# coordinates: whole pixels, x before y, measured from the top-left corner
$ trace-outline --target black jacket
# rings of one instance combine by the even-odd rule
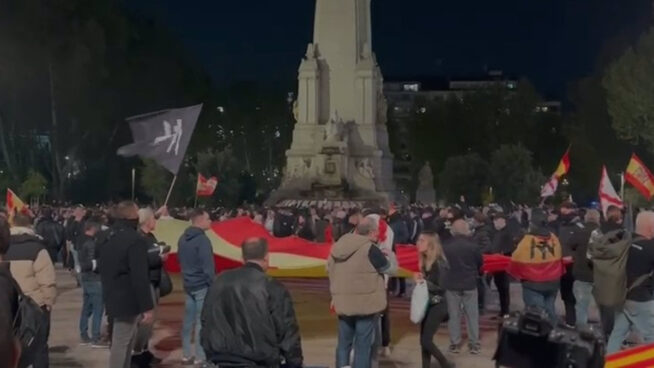
[[[452,237],[451,239],[443,243],[443,248],[445,256],[449,264],[449,269],[443,274],[442,285],[446,290],[457,291],[463,291],[477,289],[477,278],[479,277],[481,268],[483,264],[482,254],[478,246],[471,238],[457,235]]]
[[[410,237],[409,231],[406,223],[404,219],[398,211],[390,215],[387,222],[393,231],[394,235],[394,244],[405,244],[409,243]]]
[[[161,277],[163,264],[163,261],[160,255],[160,248],[157,240],[155,236],[151,233],[144,233],[139,230],[139,234],[145,239],[145,243],[147,247],[148,257],[148,261],[149,277],[150,281],[155,288],[158,287],[161,281]]]
[[[18,291],[15,287],[15,285],[12,281],[13,277],[9,268],[9,262],[0,262],[0,308],[6,311],[9,311],[9,317],[13,319],[16,314],[18,306]]]
[[[65,231],[66,239],[74,244],[76,240],[83,232],[84,225],[82,221],[77,221],[71,217],[66,225]]]
[[[576,239],[571,242],[571,246],[574,253],[573,275],[576,281],[577,280],[585,282],[593,282],[593,277],[592,262],[587,255],[588,245],[592,232],[598,228],[598,225],[594,223],[586,223],[581,230],[575,232]]]
[[[136,221],[118,220],[114,225],[107,241],[102,247],[98,266],[100,271],[107,314],[112,317],[132,317],[153,309],[148,272],[147,247],[143,237],[136,232]]]
[[[303,359],[300,334],[291,298],[284,286],[273,278],[268,277],[258,265],[248,263],[243,267],[220,274],[215,280],[206,297],[202,314],[201,344],[209,360],[215,363],[254,363],[260,366],[279,368],[282,356],[289,367],[302,367]]]
[[[46,244],[46,247],[50,249],[59,250],[62,248],[66,240],[65,233],[63,226],[59,223],[50,218],[44,218],[37,224],[35,228],[35,232],[43,238]]]
[[[562,218],[559,227],[558,235],[562,248],[562,255],[565,257],[570,256],[574,256],[574,251],[579,245],[582,238],[581,233],[584,227],[577,216],[570,218]]]
[[[441,276],[443,272],[447,272],[449,267],[446,261],[440,260],[435,262],[429,270],[422,269],[421,271],[426,282],[430,296],[442,296],[445,294],[445,290],[441,286]]]
[[[492,253],[505,255],[510,256],[515,249],[516,243],[510,229],[506,226],[500,230],[495,232],[492,241]]]
[[[474,229],[473,240],[479,247],[480,251],[484,254],[492,253],[492,248],[491,233],[492,231],[489,225],[485,224],[479,226]]]
[[[100,276],[97,267],[96,248],[97,248],[95,239],[83,233],[77,240],[75,247],[79,253],[78,257],[81,270],[81,278],[85,281],[100,281]],[[96,264],[94,265],[94,259]]]

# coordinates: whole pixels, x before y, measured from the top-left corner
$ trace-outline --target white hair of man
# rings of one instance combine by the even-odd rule
[[[635,228],[635,232],[639,235],[644,237],[650,239],[654,238],[654,212],[650,211],[644,211],[639,213],[636,219]]]
[[[155,214],[151,208],[142,208],[138,210],[139,225],[141,225],[145,224],[150,220],[154,218],[155,218]]]
[[[378,223],[374,218],[370,217],[364,217],[359,223],[356,228],[356,232],[357,234],[366,236],[369,235],[375,231],[378,230]]]

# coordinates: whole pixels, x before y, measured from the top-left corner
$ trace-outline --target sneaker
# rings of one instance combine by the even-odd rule
[[[480,346],[471,346],[469,350],[470,354],[475,355],[481,354],[480,353],[481,351]]]
[[[449,346],[448,351],[450,353],[454,354],[458,354],[460,353],[460,349],[459,349],[458,345],[453,344]]]
[[[91,343],[91,347],[95,349],[109,349],[110,345],[108,342],[102,340],[98,340]]]
[[[386,357],[390,357],[391,355],[391,351],[390,347],[382,347],[380,352],[381,356]]]
[[[195,361],[193,357],[183,357],[182,360],[181,364],[185,366],[195,365]]]
[[[83,346],[87,346],[91,344],[91,339],[87,337],[81,337],[81,340],[80,345]]]

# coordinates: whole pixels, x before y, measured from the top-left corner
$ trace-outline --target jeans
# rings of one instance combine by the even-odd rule
[[[114,323],[109,361],[109,368],[130,368],[131,364],[131,357],[134,344],[137,327],[140,316],[134,316],[132,317],[119,318],[119,317],[114,318]]]
[[[592,298],[592,292],[593,284],[589,282],[579,281],[575,281],[573,287],[573,291],[576,302],[575,308],[576,322],[578,327],[585,326],[588,324],[588,312]]]
[[[539,307],[545,310],[549,316],[552,323],[556,323],[556,316],[555,303],[558,290],[546,291],[542,291],[529,288],[523,285],[523,300],[526,307]]]
[[[468,336],[468,343],[470,348],[480,347],[479,336],[479,319],[478,300],[477,289],[462,291],[446,291],[446,297],[449,316],[448,327],[450,339],[452,345],[460,345],[461,341],[461,310],[463,306],[464,315],[466,320]]]
[[[43,329],[39,333],[40,336],[36,339],[39,343],[38,347],[35,349],[35,353],[32,368],[49,368],[49,350],[48,343],[50,331],[51,317],[51,312],[46,309],[42,306],[43,316]]]
[[[619,351],[623,342],[627,337],[632,329],[640,334],[645,344],[654,342],[654,300],[643,302],[639,302],[626,300],[623,308],[615,312],[615,319],[613,329],[610,335],[607,347],[607,353],[610,354]]]
[[[370,316],[339,316],[339,325],[338,340],[336,354],[336,367],[339,368],[350,366],[354,368],[369,368],[372,362],[373,350],[373,346],[375,339],[375,334],[378,329],[379,319],[378,315]],[[350,365],[350,353],[354,345],[354,358],[352,364]]]
[[[183,357],[188,358],[193,357],[191,339],[191,335],[194,329],[195,355],[195,359],[202,361],[206,360],[205,354],[200,344],[201,316],[203,305],[208,289],[208,288],[198,290],[189,292],[190,291],[185,291],[185,306],[182,331],[182,339]]]
[[[80,336],[82,340],[89,340],[88,329],[88,321],[90,317],[92,321],[91,326],[92,333],[91,340],[95,342],[100,339],[101,331],[101,326],[104,308],[102,292],[102,286],[100,281],[82,281],[83,301],[79,324],[80,332]]]

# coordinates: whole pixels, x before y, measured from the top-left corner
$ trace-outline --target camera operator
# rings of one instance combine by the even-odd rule
[[[161,247],[153,233],[156,227],[156,220],[154,212],[149,208],[143,208],[138,210],[139,220],[138,234],[146,239],[150,285],[150,289],[155,313],[159,297],[159,288],[161,281],[163,264],[169,253],[170,247]],[[138,327],[132,360],[138,367],[147,367],[151,364],[156,364],[162,360],[157,358],[149,351],[149,341],[152,336],[153,328],[156,317],[154,313],[152,320],[148,323],[140,323]]]

